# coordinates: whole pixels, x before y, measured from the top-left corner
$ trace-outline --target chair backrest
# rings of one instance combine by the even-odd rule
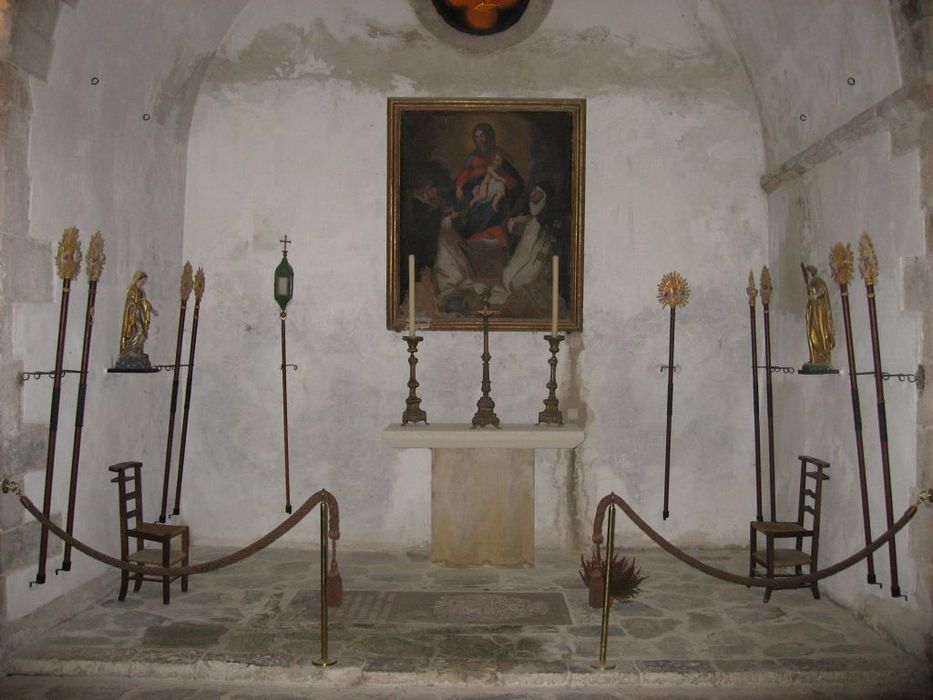
[[[806,526],[805,519],[808,513],[811,519],[811,523],[808,529],[812,530],[811,558],[815,557],[818,552],[823,483],[831,478],[824,471],[830,467],[829,462],[800,454],[800,480],[797,521],[799,525]]]
[[[117,475],[110,481],[118,484],[119,494],[119,509],[121,548],[122,558],[128,556],[129,545],[127,533],[143,521],[140,471],[143,463],[137,461],[121,462],[111,466],[107,469]],[[142,548],[143,542],[139,539],[138,547]]]

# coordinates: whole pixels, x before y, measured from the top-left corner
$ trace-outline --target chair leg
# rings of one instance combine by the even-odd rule
[[[757,546],[757,541],[756,532],[753,526],[750,525],[750,541],[749,564],[749,578],[754,577],[755,573],[755,557]],[[747,588],[751,587],[749,584]]]
[[[134,593],[140,591],[143,581],[143,576],[140,574],[134,574]]]
[[[766,558],[767,564],[766,571],[766,575],[769,580],[774,579],[774,538],[766,536]],[[772,591],[771,587],[767,587],[764,593],[763,602],[768,603],[770,599]]]
[[[819,590],[818,581],[814,581],[810,586],[813,597],[817,600],[820,600],[820,594]],[[810,566],[810,573],[816,573],[817,567],[815,563]]]
[[[129,579],[129,572],[121,569],[121,578],[120,589],[118,597],[118,601],[124,601],[127,594]]]
[[[187,567],[189,563],[189,532],[187,529],[182,532],[182,544],[184,555],[181,565]],[[181,576],[181,592],[187,592],[188,588],[188,575]]]
[[[166,538],[162,544],[162,567],[170,567],[170,538]],[[171,576],[162,576],[163,602],[164,605],[168,605],[170,601],[170,588]]]

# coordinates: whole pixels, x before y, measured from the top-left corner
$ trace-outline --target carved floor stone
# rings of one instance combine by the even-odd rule
[[[617,669],[600,674],[589,667],[599,654],[600,613],[587,605],[587,593],[576,574],[580,553],[538,550],[535,569],[440,567],[429,562],[427,552],[358,552],[345,545],[339,553],[344,584],[344,607],[330,610],[330,654],[338,665],[323,670],[310,664],[320,653],[316,552],[292,549],[266,550],[232,567],[192,578],[189,592],[173,595],[170,606],[162,606],[159,586],[147,586],[117,603],[118,575],[108,595],[18,649],[4,646],[0,682],[0,698],[74,698],[118,700],[208,698],[407,698],[627,698],[929,698],[932,689],[925,661],[907,655],[831,600],[814,601],[807,590],[777,591],[766,606],[759,590],[719,583],[686,567],[658,549],[633,552],[647,579],[636,602],[612,608],[608,654]],[[747,552],[736,549],[691,552],[732,572],[747,568]],[[191,561],[205,561],[228,553],[229,549],[194,547]]]

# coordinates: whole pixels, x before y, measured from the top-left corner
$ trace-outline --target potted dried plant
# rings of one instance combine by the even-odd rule
[[[636,566],[634,557],[630,559],[626,557],[613,554],[610,573],[610,591],[609,602],[610,608],[614,599],[626,602],[634,598],[639,592],[639,586],[647,577],[641,575],[640,568]],[[603,608],[604,593],[603,585],[606,568],[606,561],[602,558],[599,546],[593,548],[591,559],[587,560],[581,555],[581,568],[579,572],[581,579],[589,591],[589,606],[599,609]]]

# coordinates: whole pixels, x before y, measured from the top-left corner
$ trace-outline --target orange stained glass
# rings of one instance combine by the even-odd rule
[[[466,23],[475,30],[487,30],[494,27],[498,19],[500,10],[507,9],[517,4],[519,0],[446,0],[447,4],[458,9],[465,9],[464,16]]]

